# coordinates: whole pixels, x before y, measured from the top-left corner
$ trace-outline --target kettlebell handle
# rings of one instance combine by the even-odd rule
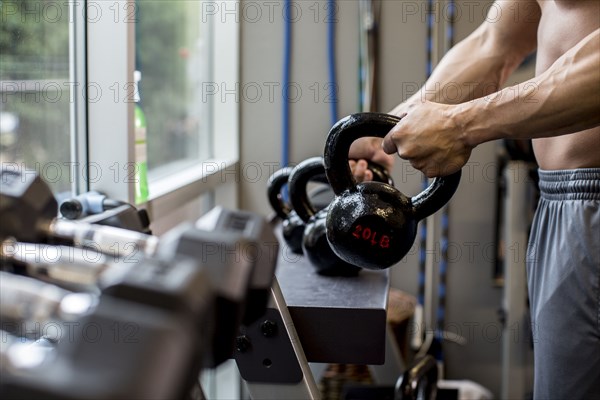
[[[315,215],[317,211],[310,201],[308,196],[307,189],[308,182],[315,177],[324,174],[323,157],[311,157],[298,164],[292,171],[289,178],[289,184],[290,198],[293,208],[297,214],[304,222],[308,222],[311,217]]]
[[[339,196],[346,191],[357,191],[357,185],[348,163],[348,153],[353,142],[363,137],[375,137],[384,138],[389,132],[401,119],[397,116],[381,113],[356,113],[343,118],[332,127],[327,137],[324,152],[324,159],[325,173],[335,194]],[[425,218],[435,212],[450,200],[460,182],[461,170],[446,177],[437,177],[432,182],[423,192],[411,198],[412,210],[413,217],[418,220]]]
[[[412,197],[411,200],[414,218],[421,220],[433,214],[440,209],[444,205],[449,202],[459,185],[461,177],[461,169],[450,175],[443,177],[435,177],[429,186],[420,193]]]
[[[276,213],[279,218],[283,219],[287,218],[292,209],[283,201],[281,193],[283,186],[288,183],[288,179],[293,169],[292,167],[285,167],[278,170],[271,175],[267,183],[267,194],[270,205]]]
[[[377,113],[357,113],[348,116],[337,122],[331,129],[327,137],[324,152],[324,163],[326,176],[335,194],[339,195],[348,190],[354,190],[356,187],[356,182],[351,171],[348,161],[348,154],[352,143],[358,139],[365,137],[377,137],[384,138],[389,132],[400,120],[400,118],[392,115]]]

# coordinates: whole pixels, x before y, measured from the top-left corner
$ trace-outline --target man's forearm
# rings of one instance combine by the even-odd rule
[[[556,136],[580,131],[600,125],[600,29],[589,35],[557,60],[548,70],[536,77],[521,84],[504,89],[490,96],[474,100],[456,107],[454,118],[465,133],[465,140],[472,146],[498,138],[535,138]]]
[[[447,104],[457,104],[485,96],[498,90],[513,70],[520,64],[525,54],[507,49],[503,52],[495,45],[488,32],[480,30],[452,48],[442,59],[430,77],[421,89],[407,100],[394,109],[393,114],[400,114],[407,111],[413,106],[424,100]]]

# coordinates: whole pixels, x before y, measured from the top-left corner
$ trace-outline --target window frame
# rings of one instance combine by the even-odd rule
[[[70,122],[71,158],[75,168],[70,169],[77,172],[71,177],[71,189],[73,193],[80,193],[90,190],[83,166],[87,165],[88,157],[87,93],[87,77],[86,73],[87,61],[86,38],[87,26],[85,18],[85,3],[76,2],[69,2],[69,74],[72,81],[70,85]]]
[[[134,203],[134,130],[133,73],[135,66],[135,20],[127,17],[125,11],[135,9],[135,0],[116,0],[112,2],[96,1],[87,3],[88,15],[86,19],[87,31],[87,83],[88,93],[100,89],[102,95],[94,97],[90,93],[87,104],[87,133],[89,174],[88,179],[88,189],[103,191],[112,197]],[[237,207],[237,181],[239,161],[239,102],[210,101],[209,107],[212,159],[205,160],[167,177],[150,181],[150,198],[145,206],[154,219],[163,217],[172,210],[197,199],[207,193],[212,194],[214,203],[228,207]],[[202,19],[209,24],[211,35],[209,50],[211,55],[210,82],[229,88],[236,87],[239,81],[239,60],[240,29],[238,15],[223,19],[218,15],[202,15]],[[237,3],[234,9],[239,13],[239,8]],[[90,7],[94,8],[92,17]],[[117,13],[116,8],[123,12]]]

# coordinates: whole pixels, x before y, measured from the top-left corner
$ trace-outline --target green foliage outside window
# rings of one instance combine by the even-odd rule
[[[198,75],[201,71],[194,71],[193,59],[198,56],[197,46],[200,17],[200,1],[148,1],[137,1],[136,50],[136,68],[143,72],[140,85],[141,105],[146,116],[148,128],[148,164],[149,170],[179,159],[198,157],[198,123],[197,111],[193,107],[193,92],[198,89],[190,81],[190,76]]]
[[[18,123],[4,123],[0,138],[0,154],[2,162],[13,162],[48,174],[47,179],[56,192],[68,190],[74,177],[70,175],[75,169],[70,164],[70,91],[72,83],[69,74],[69,2],[36,0],[0,1],[0,73],[3,121]],[[148,123],[148,163],[150,169],[183,159],[197,159],[199,154],[198,133],[202,123],[199,99],[202,56],[201,45],[201,1],[137,0],[136,5],[136,68],[142,72],[140,87],[141,103]],[[76,82],[76,90],[85,91],[85,82]],[[105,88],[104,95],[110,95],[110,88]]]
[[[21,1],[2,1],[0,5],[0,81],[2,85],[1,101],[2,127],[0,134],[0,155],[3,163],[14,163],[19,166],[26,166],[47,174],[47,179],[57,191],[68,190],[70,186],[69,166],[70,156],[69,115],[70,92],[69,83],[69,16],[67,2],[50,2],[35,0],[23,0]]]

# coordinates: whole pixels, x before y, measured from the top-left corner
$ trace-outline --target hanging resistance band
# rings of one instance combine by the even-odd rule
[[[284,23],[284,55],[283,59],[282,94],[282,114],[281,161],[282,167],[289,166],[289,151],[290,129],[290,112],[289,95],[291,64],[291,49],[292,45],[291,36],[291,17],[290,13],[291,5],[291,0],[285,0],[283,11]]]
[[[335,53],[336,49],[335,42],[336,14],[336,0],[328,0],[327,34],[328,52],[329,85],[330,110],[331,126],[333,126],[338,120],[338,114],[337,107],[338,101],[337,88],[336,65]]]

